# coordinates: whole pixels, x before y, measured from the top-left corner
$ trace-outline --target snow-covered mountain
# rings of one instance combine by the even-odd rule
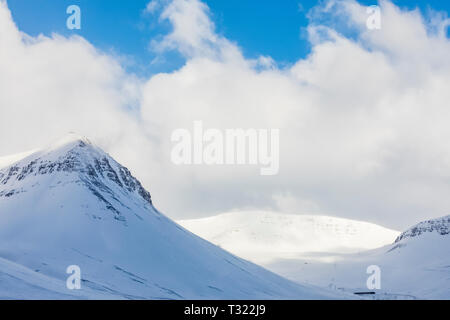
[[[406,239],[411,238],[417,237],[423,234],[432,233],[436,233],[440,235],[450,235],[450,215],[436,219],[429,220],[421,222],[402,233],[396,240],[396,243]]]
[[[342,297],[308,285],[298,285],[245,260],[239,258],[196,236],[175,223],[154,208],[150,194],[128,170],[86,139],[72,135],[46,148],[0,159],[0,298],[44,298],[68,299],[72,298],[135,299],[218,299],[273,299],[334,298]],[[69,290],[66,286],[66,268],[70,265],[78,265],[81,270],[82,285],[80,290]]]
[[[362,271],[358,274],[355,270],[363,270],[369,265],[376,265],[380,267],[381,273],[381,289],[377,291],[380,298],[393,296],[402,298],[435,299],[450,299],[450,251],[449,216],[422,222],[410,228],[401,234],[393,244],[359,255],[350,256],[343,260],[335,270],[334,279],[339,285],[347,287],[356,286],[368,275],[362,276]]]
[[[256,263],[269,263],[273,260],[304,257],[321,253],[348,253],[377,248],[393,242],[398,235],[398,231],[388,229],[374,224],[341,218],[311,215],[298,215],[259,211],[242,211],[222,214],[212,217],[177,221],[183,226],[194,233],[218,245],[227,250]]]
[[[370,291],[366,285],[368,277],[367,268],[374,265],[379,266],[381,273],[381,288],[373,290],[377,293],[368,297],[376,299],[450,299],[450,216],[429,220],[418,224],[401,233],[370,224],[334,218],[284,215],[275,213],[254,212],[250,213],[240,212],[204,219],[181,221],[182,225],[211,241],[219,244],[228,250],[254,262],[259,263],[268,269],[294,281],[330,288],[344,292]]]

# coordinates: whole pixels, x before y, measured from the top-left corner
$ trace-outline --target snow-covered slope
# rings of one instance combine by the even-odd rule
[[[381,289],[375,290],[376,294],[368,297],[376,299],[450,299],[450,216],[429,220],[418,224],[401,233],[370,224],[334,218],[283,215],[272,213],[245,212],[228,214],[206,219],[181,221],[182,225],[212,241],[245,258],[261,264],[266,268],[292,280],[329,288],[343,292],[372,291],[368,289],[366,283],[369,276],[367,267],[377,265],[381,271]]]
[[[238,255],[257,263],[269,263],[273,260],[277,260],[281,258],[297,258],[319,253],[347,253],[376,248],[393,242],[400,232],[381,227],[377,225],[358,221],[332,217],[309,215],[297,215],[258,211],[246,211],[244,212],[233,212],[206,218],[177,221],[183,226],[194,233]]]
[[[150,195],[128,170],[86,139],[72,135],[47,148],[20,156],[0,159],[0,298],[39,298],[184,299],[212,299],[335,298],[334,294],[309,286],[297,285],[256,265],[236,257],[187,231],[154,209]],[[83,281],[81,290],[70,290],[66,288],[66,268],[70,265],[79,265]]]
[[[316,285],[342,289],[348,291],[367,291],[366,282],[368,277],[367,270],[369,266],[375,265],[379,267],[381,272],[381,287],[373,298],[380,299],[450,299],[450,235],[428,227],[432,225],[448,226],[448,217],[431,220],[419,224],[405,231],[397,238],[396,242],[380,248],[356,254],[337,254],[333,263],[324,263],[320,261],[313,261],[306,259],[281,259],[265,267],[276,271],[280,274],[295,281],[310,283]],[[424,227],[421,233],[417,232],[418,226]]]

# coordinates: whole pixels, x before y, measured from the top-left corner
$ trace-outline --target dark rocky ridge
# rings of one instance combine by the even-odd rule
[[[430,233],[435,232],[440,235],[450,235],[450,215],[443,217],[429,220],[421,222],[402,233],[395,241],[395,243],[407,238],[413,238],[425,233]]]

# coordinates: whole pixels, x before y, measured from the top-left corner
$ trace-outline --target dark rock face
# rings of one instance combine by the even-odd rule
[[[0,171],[0,184],[5,186],[4,190],[0,190],[0,196],[10,197],[18,191],[13,189],[7,190],[6,185],[16,180],[21,181],[28,177],[33,176],[52,174],[58,172],[73,173],[77,173],[81,181],[103,202],[114,211],[118,211],[100,194],[104,192],[108,193],[111,197],[115,198],[114,193],[108,186],[108,181],[112,182],[122,189],[126,193],[135,193],[141,197],[146,203],[152,205],[150,193],[144,189],[140,182],[131,174],[129,170],[116,162],[106,155],[99,152],[92,152],[91,146],[80,140],[75,146],[52,162],[44,157],[31,160],[25,164],[15,164]]]
[[[427,233],[435,232],[441,235],[450,235],[450,215],[441,218],[430,220],[425,221],[418,224],[409,229],[401,234],[395,241],[396,243],[406,238],[411,238],[419,236],[422,234]]]

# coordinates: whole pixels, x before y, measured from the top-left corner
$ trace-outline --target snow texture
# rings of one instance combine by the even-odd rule
[[[182,225],[207,239],[244,258],[260,264],[270,270],[299,283],[306,283],[348,293],[372,291],[376,293],[365,297],[373,299],[450,299],[450,216],[424,221],[401,233],[368,223],[335,218],[316,216],[299,216],[262,212],[237,212],[204,219],[181,221]],[[368,267],[374,265],[380,268],[380,289],[368,289],[367,280],[371,274],[367,272]]]

